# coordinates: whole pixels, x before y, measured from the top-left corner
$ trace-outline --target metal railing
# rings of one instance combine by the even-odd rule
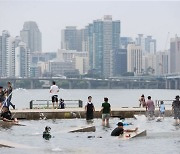
[[[52,102],[51,100],[32,100],[28,103],[30,104],[30,109],[41,109],[39,108],[49,109],[53,107]],[[65,108],[82,108],[83,106],[83,101],[81,100],[64,100]],[[59,107],[59,103],[58,101],[58,105]]]
[[[171,106],[173,101],[175,100],[155,100],[155,106],[158,107],[160,106],[161,102],[162,101],[163,101],[165,106]]]

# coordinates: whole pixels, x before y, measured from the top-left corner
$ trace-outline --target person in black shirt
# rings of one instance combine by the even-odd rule
[[[46,125],[45,130],[43,133],[43,137],[44,139],[49,140],[51,137],[50,131],[51,129],[48,125],[47,127]]]
[[[8,107],[7,106],[3,106],[1,116],[3,121],[6,122],[18,122],[17,118],[13,118],[11,112],[10,112]]]
[[[92,102],[92,97],[90,96],[89,95],[87,105],[85,106],[86,116],[86,120],[92,120],[94,118],[94,114],[95,108]]]
[[[111,136],[116,136],[123,135],[124,132],[134,132],[138,130],[138,128],[133,129],[135,130],[129,130],[131,129],[124,130],[123,125],[123,123],[122,122],[118,122],[117,126],[118,125],[118,127],[117,127],[111,132]]]

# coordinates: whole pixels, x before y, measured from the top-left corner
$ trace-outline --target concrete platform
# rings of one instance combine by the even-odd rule
[[[62,119],[81,118],[85,118],[85,112],[84,108],[67,108],[65,109],[29,109],[15,110],[11,110],[12,114],[15,117],[19,119],[30,119],[28,120],[35,119],[33,120],[40,119]],[[126,107],[123,107],[119,108],[112,108],[112,117],[118,117],[122,116],[126,118],[133,118],[134,114],[145,114],[146,112],[145,108],[131,107],[132,108]],[[100,109],[96,108],[96,110],[94,113],[94,118],[101,118],[101,114]],[[171,109],[166,109],[165,116],[172,116]],[[158,116],[159,114],[159,109],[157,108],[155,112],[155,115]]]

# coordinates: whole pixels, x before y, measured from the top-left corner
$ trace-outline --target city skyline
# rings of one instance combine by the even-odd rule
[[[45,52],[57,51],[58,48],[61,48],[61,30],[68,26],[75,26],[79,29],[83,28],[94,20],[101,19],[105,15],[112,15],[113,20],[121,20],[121,37],[125,36],[134,38],[141,33],[147,35],[152,35],[157,41],[157,50],[164,50],[166,46],[166,42],[168,34],[170,31],[169,41],[170,43],[170,38],[175,36],[175,34],[180,35],[180,21],[177,20],[180,18],[180,9],[179,11],[180,2],[176,1],[172,2],[165,1],[167,2],[158,1],[160,2],[133,2],[115,1],[111,2],[105,1],[92,2],[72,1],[43,1],[42,0],[36,1],[31,0],[27,1],[14,1],[10,0],[4,1],[0,0],[0,31],[8,30],[11,36],[19,36],[21,31],[23,27],[24,22],[29,21],[35,21],[37,24],[42,34],[42,51]],[[167,49],[170,47],[168,42]]]

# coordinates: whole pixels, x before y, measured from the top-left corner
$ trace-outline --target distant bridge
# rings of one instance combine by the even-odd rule
[[[19,81],[30,81],[30,88],[33,89],[34,89],[35,85],[34,85],[36,81],[49,81],[50,83],[55,80],[56,81],[67,81],[69,85],[69,89],[76,88],[72,86],[74,82],[79,82],[83,81],[87,83],[88,87],[88,89],[94,88],[93,84],[95,83],[101,85],[101,83],[105,84],[107,86],[103,88],[107,88],[109,89],[113,88],[132,89],[138,89],[142,88],[147,89],[149,88],[154,89],[172,89],[165,85],[170,85],[171,79],[166,78],[164,77],[146,76],[135,76],[131,77],[123,77],[103,79],[85,78],[80,79],[76,78],[67,78],[67,79],[59,77],[49,77],[43,78],[45,77],[33,78],[0,78],[0,84],[3,80],[5,82],[10,81],[13,83],[13,87],[16,88],[20,88],[16,86],[16,82]],[[177,86],[176,89],[180,88],[180,87]]]
[[[155,76],[138,76],[118,77],[114,77],[106,79],[85,78],[79,79],[81,78],[70,78],[54,77],[50,77],[22,78],[16,78],[12,77],[8,78],[0,78],[0,85],[3,80],[5,82],[10,81],[13,83],[13,87],[16,88],[16,82],[19,81],[30,81],[30,88],[33,89],[35,88],[34,83],[37,81],[49,81],[50,83],[55,80],[56,81],[67,81],[69,85],[69,89],[75,88],[73,86],[74,81],[75,82],[85,81],[88,85],[88,89],[94,88],[93,87],[93,83],[99,83],[99,84],[103,83],[107,85],[106,88],[110,88],[108,89],[115,88],[120,88],[129,89],[142,88],[146,89],[150,88],[155,89],[180,89],[180,74],[169,74],[171,75]]]

